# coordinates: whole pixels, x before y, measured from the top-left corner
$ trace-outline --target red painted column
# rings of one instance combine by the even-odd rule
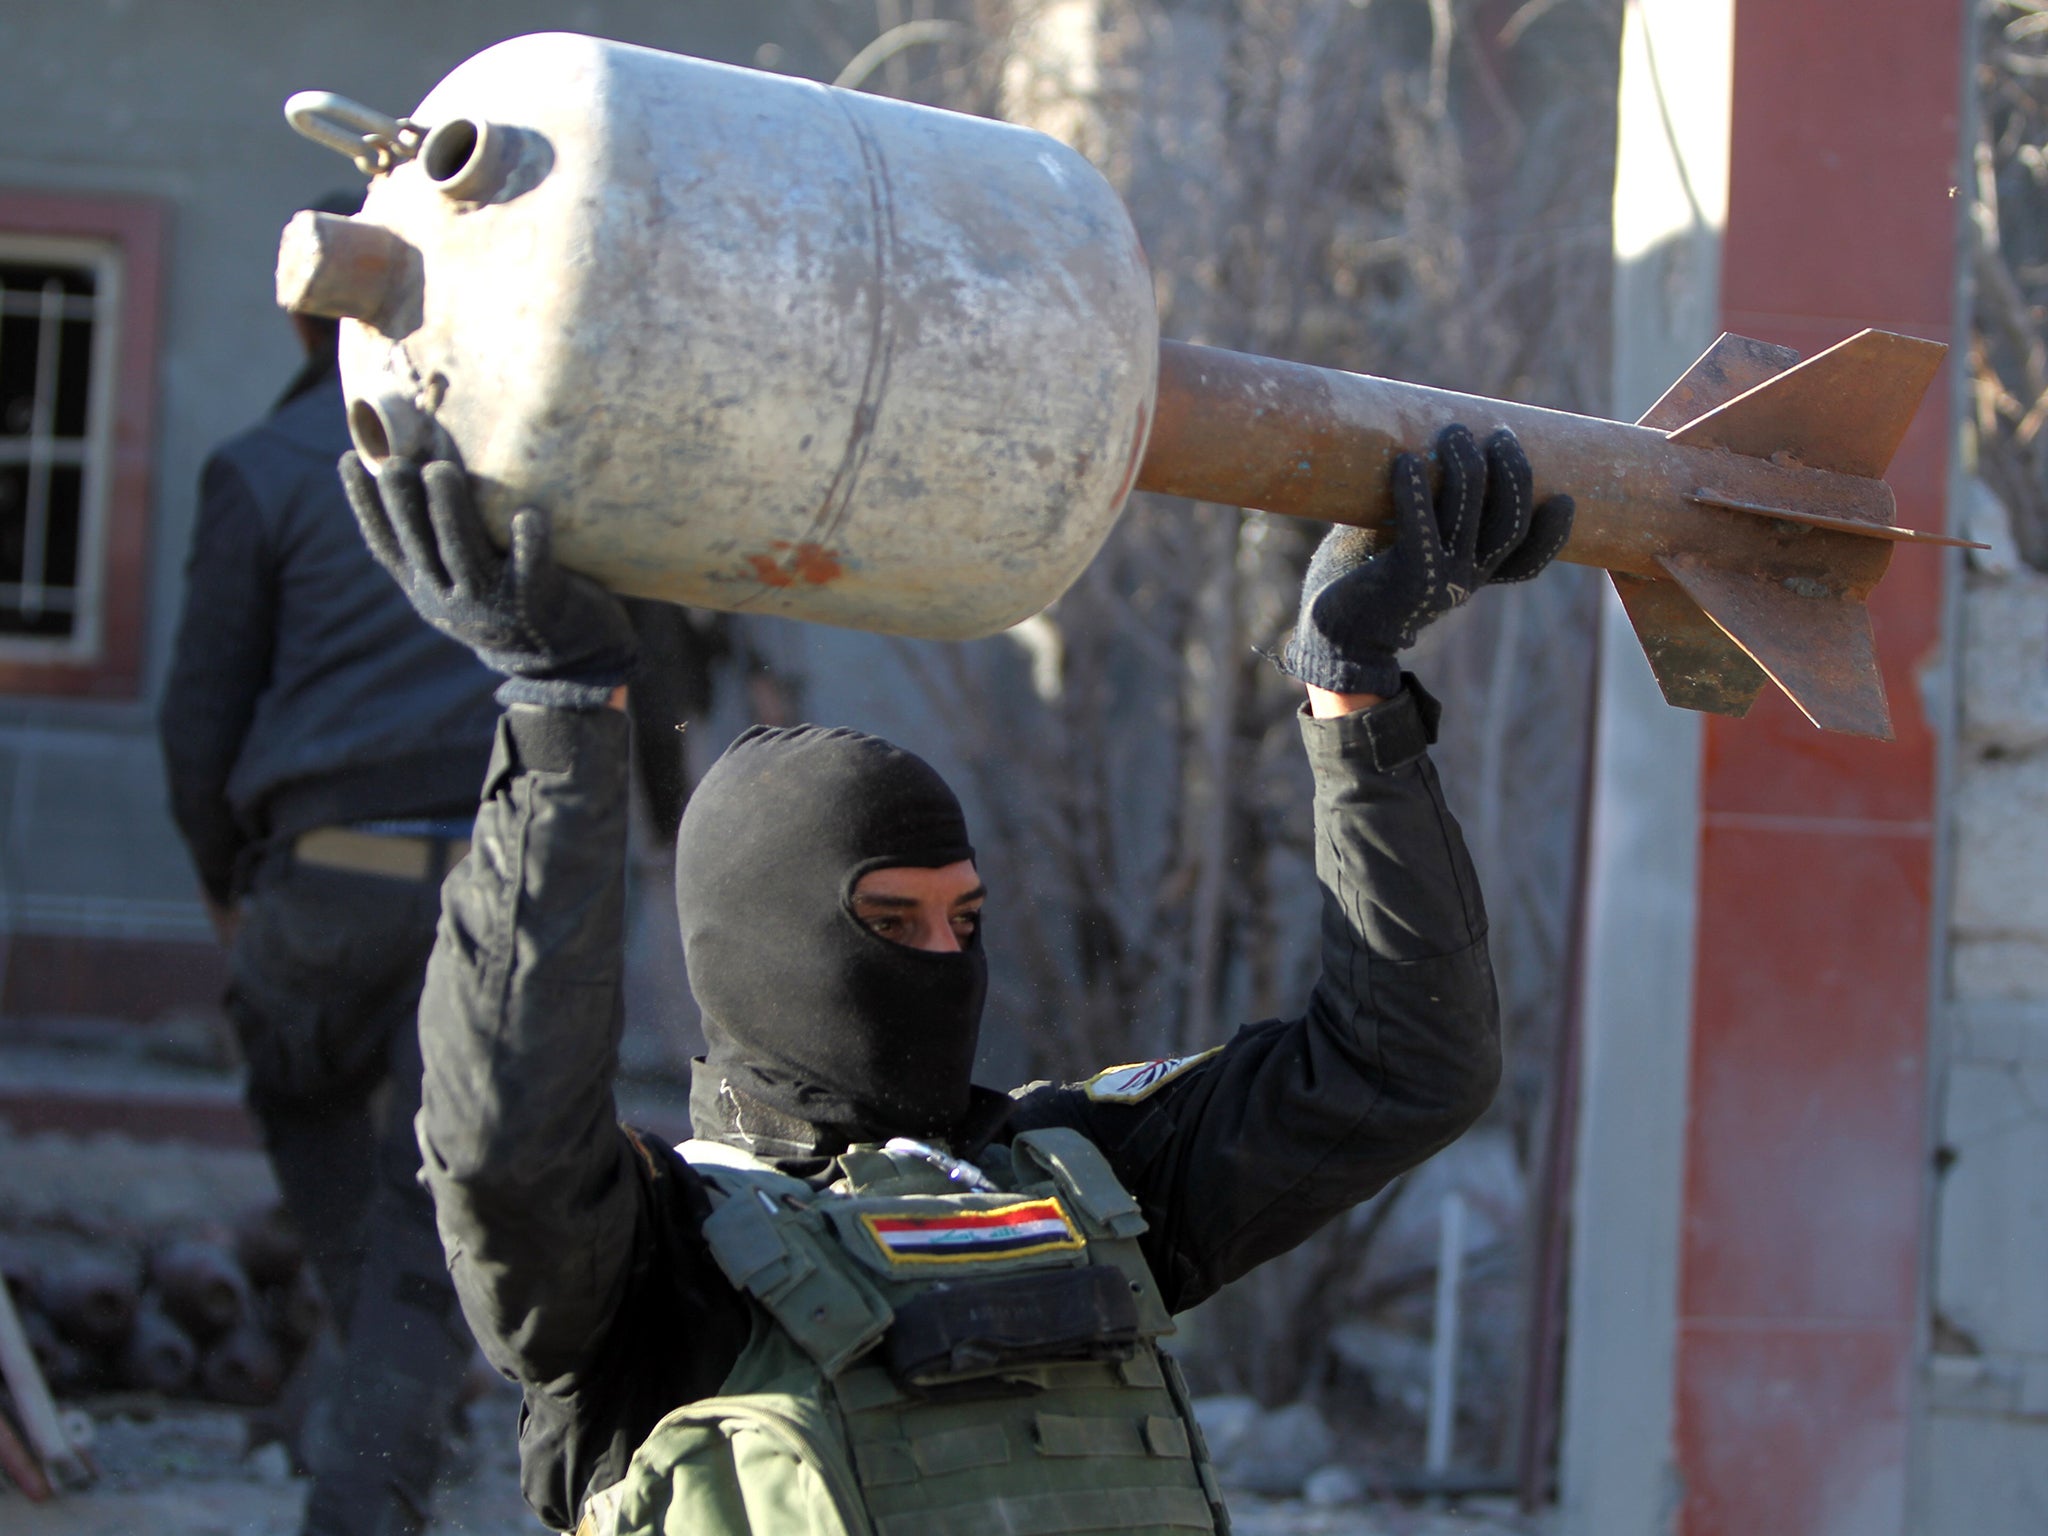
[[[1706,737],[1692,1070],[1679,1309],[1677,1428],[1684,1536],[1888,1536],[1903,1529],[1921,1201],[1936,780],[1934,743],[1915,680],[1939,641],[1940,557],[1903,548],[1871,605],[1898,741],[1882,746],[1818,733],[1771,689],[1745,721],[1711,720]],[[1730,208],[1723,260],[1723,326],[1813,353],[1868,324],[1949,341],[1955,280],[1956,174],[1964,0],[1748,0],[1737,5]],[[1889,475],[1904,523],[1941,527],[1949,439],[1946,374],[1935,385]]]

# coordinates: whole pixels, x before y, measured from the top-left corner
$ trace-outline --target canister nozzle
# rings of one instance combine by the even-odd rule
[[[488,203],[504,187],[518,157],[510,131],[489,121],[455,117],[434,127],[426,136],[417,159],[429,179],[449,200],[466,203]]]
[[[281,238],[276,273],[277,304],[291,313],[361,321],[394,338],[407,334],[418,325],[422,263],[416,248],[384,226],[359,219],[307,210],[299,213],[286,225]]]
[[[418,460],[448,456],[434,451],[439,445],[434,423],[407,397],[393,389],[352,401],[347,418],[352,441],[361,458],[374,470],[392,456],[402,456]]]

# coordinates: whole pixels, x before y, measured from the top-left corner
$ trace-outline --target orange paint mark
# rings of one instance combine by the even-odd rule
[[[822,585],[837,579],[843,572],[843,568],[835,555],[821,546],[809,541],[795,546],[794,561],[796,574],[809,584]]]
[[[746,560],[758,579],[766,586],[785,588],[800,580],[813,585],[825,585],[844,574],[844,568],[835,554],[818,544],[808,541],[792,545],[787,541],[776,540],[770,546],[776,553],[760,553],[747,556]]]

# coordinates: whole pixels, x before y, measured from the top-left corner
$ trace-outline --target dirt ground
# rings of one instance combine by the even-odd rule
[[[282,1447],[274,1443],[248,1454],[245,1416],[235,1410],[194,1403],[135,1400],[94,1403],[96,1483],[37,1507],[16,1494],[0,1497],[0,1527],[13,1536],[288,1536],[296,1532],[308,1484],[292,1474]],[[508,1394],[471,1405],[468,1436],[456,1443],[456,1453],[439,1498],[435,1532],[533,1536],[542,1529],[517,1494],[513,1428],[516,1399]]]

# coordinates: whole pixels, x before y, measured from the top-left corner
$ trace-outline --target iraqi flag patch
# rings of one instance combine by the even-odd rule
[[[901,1263],[957,1263],[1016,1258],[1050,1252],[1082,1249],[1085,1243],[1057,1199],[1046,1198],[981,1209],[954,1209],[930,1216],[861,1213],[861,1223],[893,1262]]]
[[[1099,1102],[1130,1103],[1141,1101],[1175,1078],[1223,1049],[1218,1045],[1200,1053],[1112,1067],[1101,1072],[1083,1084],[1088,1099]]]

